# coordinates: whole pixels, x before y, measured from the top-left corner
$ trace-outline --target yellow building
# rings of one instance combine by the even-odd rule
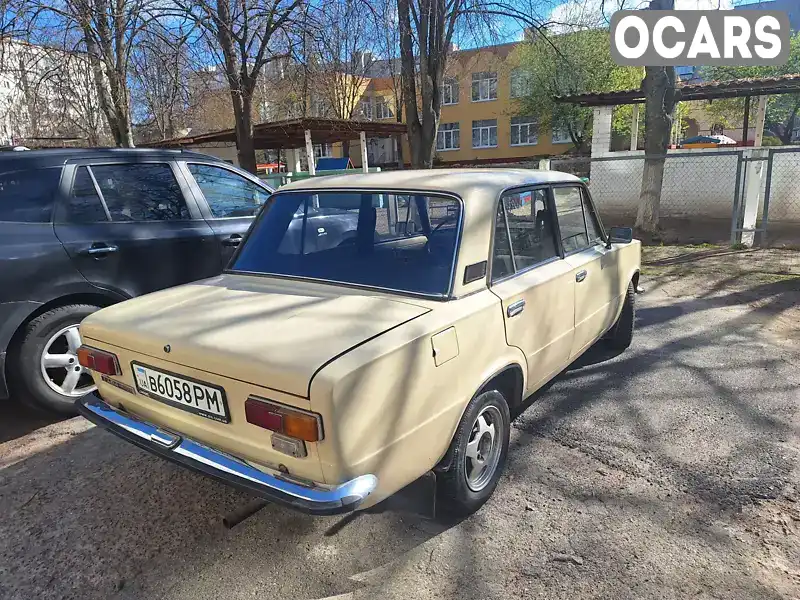
[[[500,45],[453,52],[448,59],[448,69],[442,92],[441,116],[434,162],[440,164],[474,164],[512,162],[565,153],[573,147],[567,131],[552,131],[539,125],[536,115],[520,116],[516,99],[526,94],[527,83],[517,67],[515,52],[518,42]],[[396,120],[394,81],[391,77],[371,79],[357,112],[357,118]],[[389,166],[397,161],[395,142],[391,140],[369,140],[368,147],[372,164],[385,164]],[[358,146],[352,146],[350,154],[355,165],[361,164]],[[405,140],[403,157],[407,162],[410,154]],[[335,147],[330,150],[334,156],[341,156],[341,148]]]

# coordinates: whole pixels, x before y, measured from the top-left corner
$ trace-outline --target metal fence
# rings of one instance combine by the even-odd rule
[[[694,151],[670,153],[666,160],[659,215],[665,241],[687,243],[739,243],[800,247],[800,148],[754,149]],[[605,157],[553,159],[550,169],[568,172],[587,179],[591,192],[605,223],[616,225],[634,225],[638,207],[645,156],[639,153],[622,153]]]

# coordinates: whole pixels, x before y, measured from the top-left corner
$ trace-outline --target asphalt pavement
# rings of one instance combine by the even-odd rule
[[[311,518],[271,504],[229,532],[221,526],[221,517],[250,500],[245,495],[148,455],[78,418],[53,424],[8,411],[0,429],[0,599],[156,599],[255,598],[618,598],[798,598],[800,587],[800,354],[764,325],[774,314],[783,288],[766,286],[759,302],[727,296],[724,289],[688,289],[644,281],[648,291],[640,297],[634,346],[617,357],[593,350],[533,400],[515,421],[508,469],[493,498],[478,513],[461,522],[442,524],[392,509],[349,517]]]

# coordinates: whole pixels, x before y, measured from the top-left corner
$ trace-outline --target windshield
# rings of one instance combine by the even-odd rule
[[[421,195],[403,195],[375,192],[330,192],[315,194],[286,192],[273,195],[268,207],[255,224],[232,267],[233,271],[302,277],[430,295],[444,296],[448,294],[456,249],[458,225],[461,217],[460,202],[454,199]]]

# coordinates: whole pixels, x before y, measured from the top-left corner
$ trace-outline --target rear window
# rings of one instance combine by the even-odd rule
[[[301,277],[443,297],[449,293],[461,216],[461,203],[455,199],[423,195],[402,195],[387,193],[330,192],[319,194],[293,193],[274,194],[267,209],[258,220],[233,264],[233,271]]]
[[[53,203],[61,172],[61,167],[48,168],[26,169],[0,173],[0,221],[31,223],[46,223],[51,221]]]

